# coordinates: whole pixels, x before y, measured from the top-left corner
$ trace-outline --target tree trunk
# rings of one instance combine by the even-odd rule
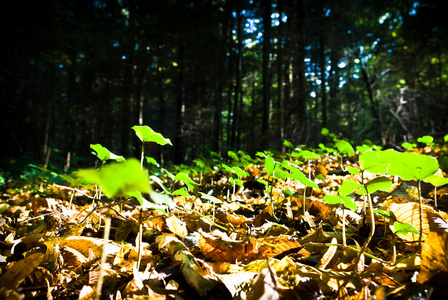
[[[263,111],[262,128],[261,130],[262,134],[263,148],[270,148],[271,105],[272,107],[270,90],[271,84],[270,56],[271,46],[270,47],[271,32],[271,11],[272,5],[271,0],[263,0],[262,4],[263,10],[263,26],[264,30],[263,35],[263,60],[262,64],[263,98]]]
[[[178,79],[176,95],[176,105],[175,138],[175,155],[174,159],[175,163],[180,164],[183,160],[183,124],[185,109],[185,102],[184,91],[185,87],[184,76],[184,45],[181,43],[178,50],[178,59],[179,63],[178,68]]]

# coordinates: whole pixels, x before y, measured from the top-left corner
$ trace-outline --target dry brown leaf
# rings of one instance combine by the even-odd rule
[[[318,269],[324,269],[333,258],[336,253],[337,249],[337,246],[330,246],[322,257],[317,266]],[[331,241],[332,244],[336,244],[338,239],[334,238]]]
[[[420,273],[418,275],[418,283],[426,283],[429,281],[433,280],[433,276],[439,276],[441,275],[448,276],[448,230],[443,230],[434,231],[430,232],[423,246],[421,256],[422,256]],[[443,220],[440,221],[444,222]]]
[[[16,289],[23,281],[29,275],[39,266],[45,257],[45,253],[34,253],[21,260],[17,262],[6,272],[0,277],[0,287],[4,287],[8,289]]]
[[[264,269],[258,274],[254,280],[252,287],[252,293],[249,295],[248,300],[259,300],[263,299],[270,300],[275,300],[279,299],[279,284],[277,276],[274,270],[270,266],[268,262],[268,267]]]
[[[69,247],[76,250],[86,257],[90,257],[89,248],[92,251],[94,256],[97,257],[101,256],[102,250],[104,244],[104,240],[98,238],[78,236],[67,237],[67,238],[60,241],[60,247]],[[108,253],[112,253],[115,254],[120,251],[121,248],[122,247],[110,241],[107,245],[107,249]]]
[[[166,224],[169,230],[178,236],[183,239],[187,236],[188,232],[185,222],[183,222],[178,218],[175,216],[173,215],[167,218],[166,219]]]
[[[401,223],[407,223],[414,226],[419,232],[420,228],[420,220],[419,207],[418,203],[412,202],[402,204],[391,204],[390,209],[392,220],[397,221]],[[423,240],[425,239],[425,235],[429,234],[429,223],[427,215],[428,212],[432,213],[435,211],[430,207],[423,204],[423,234],[424,232]],[[398,234],[399,237],[406,241],[410,242],[419,240],[419,234],[409,233],[406,236],[402,234]],[[393,221],[391,221],[390,226],[391,230],[393,230]]]

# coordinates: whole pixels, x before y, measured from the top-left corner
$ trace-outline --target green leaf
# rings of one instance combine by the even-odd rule
[[[443,185],[448,184],[448,178],[442,177],[444,176],[436,175],[432,175],[422,180],[425,182],[430,183],[436,187],[442,186]]]
[[[151,177],[150,175],[150,179],[151,179],[157,183],[166,193],[170,194],[172,192],[167,188],[166,188],[162,182],[162,180],[156,176],[152,175]]]
[[[367,192],[363,185],[360,190],[357,191],[357,194],[362,195],[367,194],[371,194],[379,190],[384,191],[390,191],[392,188],[392,181],[385,177],[376,177],[370,181],[366,184],[367,190]]]
[[[291,171],[291,174],[288,174],[287,178],[288,177],[292,179],[296,180],[309,187],[318,188],[318,185],[315,183],[311,181],[297,168],[292,164],[286,161],[283,161],[282,164],[283,167]]]
[[[292,197],[293,195],[293,193],[289,190],[282,190],[283,195],[286,197]]]
[[[161,134],[154,131],[148,126],[133,126],[132,128],[135,132],[136,134],[143,143],[148,142],[154,142],[160,145],[164,145],[168,144],[172,146],[170,139],[166,138],[164,138]]]
[[[174,180],[176,180],[184,182],[190,190],[191,191],[195,190],[194,189],[194,185],[199,185],[191,179],[187,174],[183,172],[179,172],[175,177]]]
[[[165,207],[154,203],[152,203],[144,198],[140,192],[131,192],[127,194],[127,197],[134,197],[139,201],[142,208],[147,209],[155,209],[160,211],[164,214],[166,215]]]
[[[410,152],[401,153],[391,149],[387,150],[378,152],[380,157],[380,161],[386,161],[390,163],[387,173],[389,175],[393,175],[401,177],[404,180],[422,180],[432,175],[437,172],[439,168],[438,161],[433,157],[418,153]]]
[[[96,156],[102,161],[109,160],[114,160],[118,162],[122,162],[126,160],[125,159],[123,156],[119,156],[113,153],[106,148],[99,144],[90,144],[90,148],[94,150],[96,152]]]
[[[407,236],[409,232],[410,233],[413,233],[417,235],[419,235],[420,234],[418,230],[412,225],[407,223],[403,223],[395,222],[394,225],[394,230],[393,230],[395,234],[402,234],[403,236]]]
[[[284,140],[283,145],[285,145],[287,147],[292,149],[295,148],[293,144],[289,141],[288,140]]]
[[[74,174],[78,177],[87,179],[102,187],[103,191],[107,197],[112,198],[114,197],[125,196],[130,193],[138,191],[144,193],[148,193],[150,190],[149,178],[146,172],[140,169],[140,162],[136,159],[132,158],[124,162],[118,163],[115,162],[105,166],[101,170],[89,169],[80,170]]]
[[[349,156],[356,154],[351,144],[348,142],[344,140],[341,140],[335,139],[335,145],[339,152],[339,153],[348,155]]]
[[[402,142],[402,147],[409,151],[413,150],[413,149],[418,146],[414,143],[404,142],[403,144]]]
[[[444,137],[444,141],[447,142],[448,142],[448,135],[445,135]]]
[[[359,163],[362,170],[367,171],[373,174],[385,174],[387,171],[390,163],[387,161],[383,161],[380,159],[379,152],[367,151],[360,155],[359,159]]]
[[[243,178],[249,176],[249,174],[245,171],[240,168],[240,167],[235,166],[231,168],[232,172],[234,172],[239,178]]]
[[[326,128],[322,128],[321,133],[322,136],[328,136],[330,132],[329,133],[329,129]]]
[[[346,179],[342,184],[339,189],[339,195],[344,196],[346,196],[352,193],[356,190],[362,187],[362,184],[361,184],[350,179]]]
[[[433,144],[434,138],[431,136],[428,135],[421,137],[417,139],[418,142],[426,144],[428,146],[432,144]]]
[[[198,192],[201,194],[201,198],[206,199],[214,203],[214,204],[218,204],[223,202],[219,199],[211,195],[206,194],[202,192]]]
[[[315,153],[308,150],[304,150],[299,152],[299,155],[305,159],[317,159],[321,156],[320,155]]]
[[[351,197],[347,196],[331,195],[325,195],[323,199],[323,201],[328,203],[332,205],[338,204],[342,204],[345,207],[353,211],[356,211],[357,207],[356,204]]]
[[[157,166],[155,167],[160,167],[159,163],[152,157],[145,156],[147,163],[150,164]]]
[[[192,196],[190,195],[185,187],[181,187],[183,188],[180,188],[176,190],[171,194],[174,195],[179,195],[187,198],[188,197]]]
[[[272,176],[273,174],[275,163],[274,159],[272,157],[268,156],[266,156],[265,161],[265,168],[268,175]]]
[[[355,175],[359,174],[361,171],[358,169],[351,166],[348,166],[347,169],[350,174]]]
[[[234,152],[230,150],[227,152],[229,157],[236,161],[239,161],[239,159],[238,155]]]

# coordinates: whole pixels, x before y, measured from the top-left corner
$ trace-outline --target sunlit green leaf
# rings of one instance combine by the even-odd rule
[[[397,234],[402,234],[403,236],[407,236],[409,232],[410,233],[413,233],[417,235],[419,235],[419,231],[412,225],[407,223],[403,223],[395,222],[394,225],[394,233]]]
[[[153,203],[144,198],[140,192],[131,192],[126,195],[128,197],[135,197],[139,202],[142,208],[147,209],[155,209],[161,211],[162,213],[166,215],[165,207],[164,206]]]
[[[118,162],[122,162],[126,160],[125,159],[123,156],[119,156],[113,153],[106,148],[99,144],[91,144],[90,147],[92,149],[96,152],[96,156],[102,161],[109,160],[114,160]]]
[[[431,136],[428,135],[421,137],[417,139],[418,142],[426,144],[428,146],[432,144],[434,140],[435,139]]]
[[[167,144],[172,145],[170,139],[166,138],[164,138],[161,134],[154,131],[148,126],[137,126],[137,125],[132,127],[136,134],[142,142],[154,142],[160,145],[165,145]]]
[[[184,182],[190,190],[191,191],[195,190],[194,189],[194,185],[199,185],[191,179],[187,174],[183,172],[179,172],[175,177],[174,180],[176,180]]]
[[[438,161],[433,157],[422,154],[411,152],[407,152],[401,153],[391,149],[379,152],[381,162],[382,161],[386,161],[390,163],[387,173],[389,175],[393,175],[400,176],[404,180],[422,180],[432,175],[437,172],[439,168]]]
[[[288,177],[292,179],[296,180],[309,187],[318,188],[318,185],[315,183],[311,181],[297,168],[293,165],[286,161],[283,161],[282,164],[283,167],[291,171],[291,174],[288,174]]]
[[[289,148],[292,148],[293,150],[294,146],[290,141],[286,140],[284,140],[283,145],[284,145]]]
[[[432,175],[422,180],[425,182],[430,183],[436,187],[442,186],[443,185],[448,184],[448,178],[442,177],[444,176],[436,175]]]
[[[188,197],[192,196],[190,195],[185,187],[181,188],[180,188],[176,190],[171,194],[174,195],[179,195],[184,197]]]
[[[392,181],[385,177],[376,177],[370,181],[366,184],[367,190],[367,192],[363,185],[360,190],[357,191],[357,194],[361,195],[366,194],[370,194],[375,192],[379,190],[384,191],[390,191],[392,188]]]
[[[356,211],[357,207],[356,204],[351,197],[347,196],[331,195],[325,195],[323,199],[323,201],[333,205],[337,204],[341,204],[345,207],[353,211]]]
[[[350,156],[355,154],[355,152],[351,144],[348,142],[344,140],[341,140],[335,139],[335,145],[339,152],[339,153],[348,155]]]
[[[346,196],[352,193],[363,186],[361,184],[350,179],[346,179],[339,188],[339,195],[344,196]]]
[[[77,177],[85,178],[95,183],[99,186],[101,186],[103,191],[109,198],[121,196],[125,196],[130,193],[137,191],[144,193],[148,193],[150,190],[149,178],[146,172],[140,169],[140,162],[133,158],[132,158],[124,162],[118,163],[115,162],[108,165],[99,170],[93,169],[89,169],[79,170],[76,174]]]

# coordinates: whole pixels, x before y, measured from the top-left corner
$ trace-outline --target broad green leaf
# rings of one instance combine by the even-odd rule
[[[273,174],[275,162],[273,158],[269,156],[266,156],[265,161],[265,168],[268,175],[272,176]]]
[[[223,201],[211,195],[206,194],[202,192],[198,192],[201,194],[201,198],[207,199],[208,200],[214,203],[215,204],[223,203],[221,202]]]
[[[192,196],[190,195],[185,187],[181,188],[180,188],[176,190],[171,194],[174,195],[179,195],[184,197],[188,197]]]
[[[281,168],[280,164],[276,164],[275,167],[274,173],[274,177],[278,179],[284,179],[288,178],[290,174],[286,171]]]
[[[356,154],[351,144],[348,142],[344,140],[341,140],[335,139],[335,145],[339,152],[339,153],[348,155],[349,156]]]
[[[321,156],[320,155],[315,153],[308,150],[304,150],[299,152],[299,155],[305,159],[317,159]]]
[[[387,171],[390,163],[388,161],[384,161],[380,159],[380,155],[378,154],[382,151],[376,152],[371,151],[367,151],[365,152],[359,156],[359,163],[362,170],[367,171],[373,174],[385,174]]]
[[[322,128],[321,133],[322,136],[328,136],[330,132],[329,133],[329,129],[326,128]]]
[[[147,209],[155,209],[160,211],[164,214],[166,215],[165,207],[154,203],[152,203],[144,198],[140,192],[131,192],[127,194],[127,197],[135,197],[139,202],[142,208]]]
[[[418,142],[426,144],[428,146],[432,144],[434,140],[435,139],[431,136],[428,135],[421,137],[417,139]]]
[[[407,236],[409,232],[410,233],[413,233],[417,235],[419,235],[419,231],[412,225],[407,223],[403,223],[395,222],[394,225],[394,233],[397,234],[402,234],[403,236]]]
[[[375,214],[376,213],[377,213],[381,215],[386,218],[390,218],[390,210],[384,211],[380,209],[375,209],[373,210]]]
[[[157,166],[155,167],[160,167],[159,163],[152,157],[145,156],[147,163],[150,164]]]
[[[323,201],[333,205],[337,204],[341,204],[345,207],[353,211],[356,211],[357,207],[356,204],[351,197],[347,196],[331,195],[325,195],[323,199]]]
[[[199,185],[191,179],[187,174],[183,172],[179,172],[175,177],[174,180],[176,180],[184,182],[190,190],[191,191],[195,190],[194,189],[194,185]]]
[[[122,162],[126,160],[125,159],[123,156],[119,156],[113,153],[106,148],[99,144],[91,144],[90,147],[92,149],[96,152],[96,156],[102,161],[109,160],[114,160],[118,162]]]
[[[247,172],[236,166],[232,167],[231,169],[239,178],[243,178],[249,176],[249,174]]]
[[[168,144],[172,146],[170,139],[166,138],[164,138],[161,134],[154,131],[148,126],[137,126],[137,125],[132,127],[136,134],[142,142],[154,142],[160,145],[164,145]]]
[[[346,179],[339,188],[339,195],[344,196],[346,196],[352,193],[356,190],[362,187],[362,184],[361,184],[350,179]]]
[[[146,172],[140,169],[140,162],[136,159],[132,158],[124,162],[118,163],[115,162],[105,166],[101,170],[89,169],[80,170],[74,174],[78,177],[88,179],[102,187],[103,191],[107,197],[111,198],[121,196],[125,196],[130,193],[137,191],[144,193],[148,193],[150,190],[149,178]]]
[[[290,141],[286,140],[284,140],[283,145],[284,145],[289,148],[292,148],[293,150],[294,146]]]
[[[433,157],[418,153],[410,152],[401,153],[391,149],[379,152],[381,162],[382,161],[386,161],[390,163],[387,173],[389,175],[393,175],[401,177],[404,180],[422,180],[432,175],[437,172],[439,168],[438,161]]]
[[[238,155],[234,152],[230,150],[227,152],[229,157],[236,161],[239,161],[239,159]]]
[[[318,188],[318,185],[315,183],[311,181],[297,168],[293,165],[286,161],[283,161],[282,164],[283,167],[291,171],[291,174],[288,174],[288,177],[292,179],[296,180],[309,187]]]
[[[293,193],[289,190],[282,190],[283,195],[286,197],[292,197],[293,195]]]
[[[401,144],[403,148],[404,148],[409,151],[410,151],[417,147],[417,144],[413,143],[405,142]]]
[[[361,171],[358,169],[351,166],[348,166],[347,169],[350,174],[355,175],[359,174]]]
[[[367,192],[363,185],[360,190],[356,191],[358,195],[371,194],[379,190],[384,191],[390,191],[392,188],[392,181],[385,177],[376,177],[370,181],[366,184],[367,190]]]
[[[204,160],[203,160],[199,158],[195,159],[192,161],[200,168],[205,168],[206,164],[205,164]]]
[[[448,142],[448,135],[445,135],[444,137],[444,141],[447,142]]]
[[[425,182],[430,183],[436,187],[442,186],[443,185],[448,184],[448,178],[442,177],[444,176],[436,175],[432,175],[422,180]]]
[[[170,172],[167,170],[163,168],[162,167],[162,171],[164,171],[171,180],[174,180],[175,176]]]

